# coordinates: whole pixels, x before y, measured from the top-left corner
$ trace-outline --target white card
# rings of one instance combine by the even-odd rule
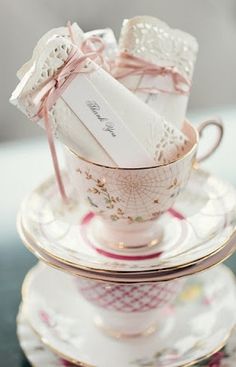
[[[111,107],[85,74],[79,74],[70,84],[63,94],[62,97],[67,104],[79,118],[108,153],[118,166],[135,167],[146,166],[150,166],[155,164],[154,160],[151,156],[135,137],[132,132],[115,111]]]

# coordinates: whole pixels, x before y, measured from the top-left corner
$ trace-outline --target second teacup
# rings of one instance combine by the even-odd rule
[[[148,335],[155,331],[160,325],[163,314],[164,307],[170,306],[182,289],[184,283],[184,279],[178,279],[166,282],[152,283],[122,284],[105,282],[78,277],[74,279],[78,289],[81,294],[94,308],[94,320],[97,326],[110,335],[116,337],[134,337]]]

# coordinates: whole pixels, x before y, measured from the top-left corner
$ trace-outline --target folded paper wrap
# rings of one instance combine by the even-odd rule
[[[94,30],[84,33],[75,21],[70,27],[61,27],[55,28],[49,31],[43,36],[41,38],[34,49],[31,59],[27,62],[17,71],[17,75],[20,80],[32,66],[35,60],[43,50],[48,40],[59,37],[64,37],[73,41],[76,45],[80,46],[83,40],[93,36],[101,38],[104,42],[105,46],[104,54],[108,62],[113,62],[118,54],[118,45],[113,31],[109,28]]]
[[[21,80],[24,76],[33,66],[35,61],[39,58],[40,54],[44,51],[45,46],[49,40],[51,40],[60,37],[66,38],[71,40],[71,31],[73,34],[73,42],[74,42],[78,45],[80,45],[84,38],[84,33],[77,23],[74,22],[71,26],[72,27],[61,27],[55,28],[50,30],[42,36],[36,45],[33,51],[31,59],[22,66],[17,72],[17,77]]]
[[[177,29],[172,29],[165,23],[156,18],[148,16],[138,16],[123,22],[119,43],[119,56],[114,74],[120,81],[124,85],[131,90],[158,113],[164,116],[166,120],[170,122],[181,130],[183,122],[184,122],[195,62],[198,49],[198,45],[196,39],[189,34]]]
[[[19,107],[30,119],[37,121],[39,125],[44,126],[45,110],[46,105],[55,136],[76,153],[85,158],[101,164],[113,166],[132,167],[148,166],[167,163],[181,156],[189,148],[187,138],[180,131],[142,102],[131,92],[115,79],[97,63],[101,64],[102,56],[98,53],[96,58],[96,44],[84,55],[82,45],[86,38],[81,30],[77,25],[73,25],[73,38],[77,37],[74,43],[68,29],[53,30],[49,32],[40,40],[33,53],[32,59],[20,69],[19,75],[21,80],[11,97],[11,102]],[[79,50],[78,45],[82,46]]]

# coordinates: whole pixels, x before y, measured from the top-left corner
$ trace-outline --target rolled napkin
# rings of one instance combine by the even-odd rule
[[[40,88],[65,65],[69,52],[73,46],[72,43],[76,43],[79,47],[87,36],[75,22],[69,27],[61,27],[53,29],[46,33],[39,41],[33,51],[32,58],[18,70],[17,75],[21,81],[18,85],[10,98],[10,102],[17,106],[24,113],[31,119],[37,120],[38,125],[44,128],[45,126],[43,119],[38,119],[34,116],[37,112],[33,103],[26,101],[33,98],[33,91]],[[62,98],[59,98],[49,111],[50,119],[54,136],[77,153],[89,159],[109,165],[116,165],[96,140],[69,107]],[[55,53],[52,55],[49,53]]]
[[[23,65],[17,72],[17,77],[21,80],[27,72],[31,69],[34,64],[34,63],[43,51],[48,41],[53,39],[56,38],[61,37],[66,38],[78,45],[80,45],[82,42],[84,38],[84,33],[81,28],[80,28],[76,22],[75,21],[72,25],[68,26],[54,28],[50,30],[42,36],[36,45],[33,51],[31,59],[24,64]]]
[[[195,38],[189,34],[177,29],[172,29],[164,22],[156,18],[148,16],[138,16],[123,22],[119,42],[119,55],[113,75],[124,85],[135,93],[140,99],[146,103],[158,113],[164,116],[166,120],[172,123],[180,130],[185,118],[189,95],[196,57],[198,50],[198,44]]]
[[[55,28],[47,32],[39,41],[33,51],[31,59],[22,66],[17,72],[17,77],[21,80],[26,73],[32,67],[35,60],[40,54],[43,50],[48,40],[58,37],[65,37],[71,40],[75,44],[79,47],[84,40],[93,37],[97,37],[101,38],[104,42],[105,47],[104,51],[104,55],[108,63],[113,64],[118,53],[118,45],[113,31],[109,28],[88,31],[85,34],[75,21],[73,24],[65,27],[61,27]]]

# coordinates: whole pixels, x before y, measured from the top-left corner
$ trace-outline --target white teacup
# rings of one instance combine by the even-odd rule
[[[163,317],[162,311],[164,306],[171,305],[181,290],[184,282],[183,278],[166,282],[152,283],[122,284],[103,282],[95,280],[77,277],[75,280],[79,291],[87,301],[93,305],[95,310],[94,315],[94,320],[97,326],[107,333],[115,337],[134,337],[148,335],[155,331],[159,327]]]
[[[219,133],[215,143],[201,160],[205,159],[219,146],[223,133],[222,124],[216,120],[209,120],[200,125],[198,129],[186,120],[183,130],[189,140],[189,150],[182,156],[171,163],[151,167],[131,168],[109,167],[92,162],[80,157],[68,149],[65,151],[69,177],[72,185],[75,189],[80,201],[87,201],[92,211],[96,213],[96,218],[92,221],[90,230],[95,239],[102,245],[108,246],[119,249],[134,249],[153,246],[160,242],[162,235],[162,230],[158,223],[159,216],[173,205],[181,189],[185,187],[191,172],[192,167],[196,160],[196,156],[200,135],[205,127],[213,125],[217,128]]]

